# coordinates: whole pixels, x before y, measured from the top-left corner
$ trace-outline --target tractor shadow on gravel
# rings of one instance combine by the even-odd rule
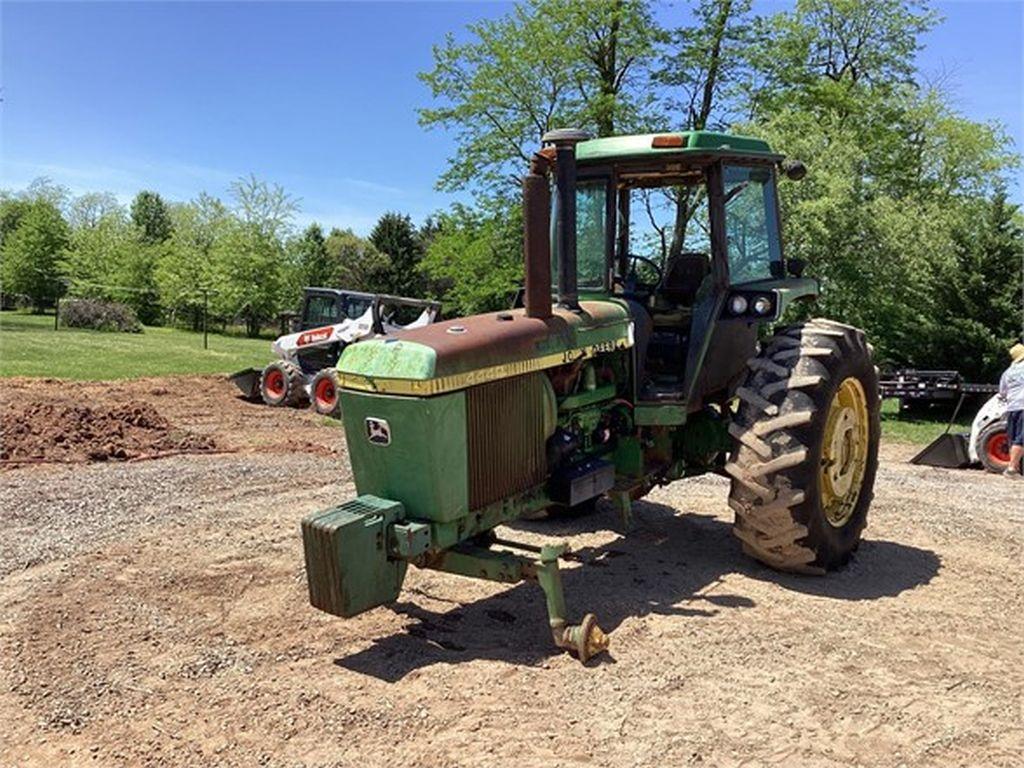
[[[665,505],[638,501],[633,508],[639,526],[633,532],[604,546],[574,550],[574,560],[564,566],[563,579],[570,616],[576,622],[587,612],[595,613],[603,630],[613,633],[625,619],[655,614],[705,619],[724,611],[747,609],[756,605],[749,597],[722,591],[720,583],[727,574],[740,573],[754,579],[774,582],[794,591],[843,600],[867,600],[891,596],[927,583],[937,574],[941,562],[934,552],[891,542],[865,540],[849,566],[824,578],[776,573],[744,555],[727,522],[703,515],[685,514]],[[543,593],[535,583],[519,583],[487,598],[463,604],[419,589],[410,589],[417,602],[397,602],[391,609],[410,620],[404,633],[377,638],[369,648],[333,661],[337,666],[390,682],[398,681],[414,670],[437,663],[458,663],[481,659],[499,660],[518,665],[538,665],[565,652],[554,647],[549,636]],[[515,522],[514,529],[539,533],[556,540],[596,529],[616,529],[617,520],[609,505],[601,504],[595,514],[577,519]],[[611,652],[594,658],[588,665],[614,663],[614,633]],[[690,632],[681,621],[678,632]]]

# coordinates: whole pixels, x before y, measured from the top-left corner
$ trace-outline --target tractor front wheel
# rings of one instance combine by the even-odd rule
[[[872,497],[877,466],[880,431],[878,376],[863,331],[820,318],[780,329],[749,364],[750,369],[744,385],[736,392],[741,405],[729,430],[735,445],[726,468],[731,477],[730,505],[736,514],[734,531],[748,554],[778,570],[819,573],[845,565],[859,543]]]
[[[267,404],[273,406],[295,406],[301,403],[305,395],[303,388],[303,375],[301,369],[296,365],[288,361],[276,361],[267,365],[262,372],[260,380],[260,391],[263,401]]]
[[[325,368],[318,372],[311,383],[311,397],[313,406],[316,412],[320,414],[337,418],[340,416],[340,399],[339,395],[340,385],[338,374],[336,368]]]

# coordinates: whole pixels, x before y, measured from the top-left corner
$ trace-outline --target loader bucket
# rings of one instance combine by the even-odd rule
[[[914,464],[946,468],[963,468],[969,466],[970,462],[968,448],[967,435],[962,433],[946,433],[941,435],[911,459],[910,463]]]
[[[258,401],[261,399],[260,392],[260,382],[261,370],[253,368],[249,368],[237,372],[229,376],[230,381],[234,383],[242,393],[245,398],[251,401]]]

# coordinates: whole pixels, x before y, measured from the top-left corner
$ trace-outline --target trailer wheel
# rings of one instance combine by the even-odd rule
[[[1000,419],[989,424],[979,432],[975,449],[981,463],[988,472],[1001,473],[1009,466],[1010,456],[1010,446],[1006,420]]]
[[[340,417],[340,399],[339,395],[340,381],[336,369],[332,367],[323,369],[316,374],[311,385],[311,396],[313,407],[317,413],[337,418]]]
[[[300,404],[305,396],[303,389],[303,375],[301,369],[293,363],[286,361],[276,361],[267,365],[262,372],[260,380],[260,391],[263,401],[267,404],[273,406],[294,406]]]
[[[747,554],[778,570],[821,573],[844,565],[859,544],[871,500],[877,467],[880,430],[878,375],[863,331],[828,320],[817,319],[780,329],[750,362],[745,384],[736,391],[741,405],[729,430],[735,442],[726,470],[732,478],[729,503],[736,515],[733,529]]]

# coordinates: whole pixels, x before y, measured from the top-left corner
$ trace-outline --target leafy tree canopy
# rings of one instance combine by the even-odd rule
[[[2,271],[4,291],[13,294],[28,296],[36,310],[40,310],[59,296],[63,290],[57,263],[68,242],[69,231],[59,209],[48,199],[41,197],[23,205],[18,212],[16,228],[4,237],[2,248]]]
[[[131,205],[131,220],[137,228],[141,239],[144,243],[151,244],[160,243],[169,239],[173,230],[173,226],[169,210],[167,205],[158,193],[150,191],[141,191],[136,196]]]

